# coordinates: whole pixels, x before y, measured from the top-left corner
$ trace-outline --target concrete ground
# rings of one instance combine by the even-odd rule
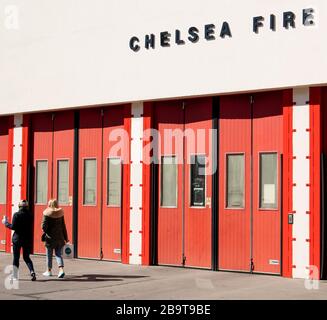
[[[304,280],[283,278],[274,276],[245,274],[226,272],[217,272],[202,270],[155,266],[147,267],[127,265],[115,263],[85,260],[65,260],[66,279],[59,279],[55,276],[48,278],[43,277],[42,273],[45,269],[45,258],[40,256],[32,256],[38,278],[36,282],[30,282],[27,268],[21,259],[19,288],[8,290],[5,286],[7,275],[5,271],[6,266],[11,264],[11,255],[0,253],[0,300],[17,299],[44,299],[48,300],[67,299],[113,299],[117,300],[124,299],[132,300],[163,299],[212,299],[216,300],[223,299],[258,299],[262,300],[271,299],[327,299],[327,281],[320,281],[318,289],[306,289]]]

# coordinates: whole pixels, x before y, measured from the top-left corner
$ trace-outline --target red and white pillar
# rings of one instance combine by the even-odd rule
[[[150,265],[150,218],[151,196],[151,183],[150,181],[151,167],[149,156],[146,151],[149,148],[145,148],[151,141],[149,131],[152,127],[152,103],[146,103],[138,102],[132,104],[131,110],[130,135],[131,133],[130,158],[130,196],[129,229],[130,234],[129,241],[129,264],[137,264]]]
[[[131,131],[130,160],[130,227],[129,250],[129,264],[142,264],[142,205],[143,183],[143,106],[142,102],[132,103],[131,116],[131,126],[130,133]]]
[[[320,267],[320,252],[321,248],[320,241],[320,155],[321,151],[320,98],[320,88],[316,88],[302,87],[293,90],[293,99],[294,103],[293,110],[293,197],[293,205],[294,221],[292,231],[292,278],[319,279]]]
[[[293,270],[292,274],[293,278],[308,278],[308,273],[307,271],[310,264],[310,245],[308,241],[310,234],[310,218],[309,214],[310,208],[310,190],[309,186],[310,178],[310,138],[309,129],[310,125],[309,88],[293,89],[293,99],[294,103],[293,112],[293,206],[294,220],[292,233],[293,237],[292,253],[292,260]]]
[[[10,207],[7,214],[8,214],[11,220],[13,215],[18,209],[18,204],[22,197],[22,188],[23,184],[22,177],[25,176],[24,168],[25,160],[23,156],[23,115],[21,114],[16,114],[13,118],[13,126],[10,130],[10,141],[9,141],[11,152],[9,152],[9,157],[11,160],[11,170],[8,171],[9,191],[10,198],[8,202]],[[12,252],[11,237],[12,233],[8,232],[7,237],[7,241],[6,252]],[[24,180],[24,188],[26,183]]]

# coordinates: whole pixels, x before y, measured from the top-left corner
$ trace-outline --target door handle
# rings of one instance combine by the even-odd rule
[[[211,197],[207,197],[206,200],[206,206],[209,208],[211,208]]]

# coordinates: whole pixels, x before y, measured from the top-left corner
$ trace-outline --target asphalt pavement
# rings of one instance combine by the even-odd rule
[[[10,254],[0,253],[0,300],[15,300],[19,299],[50,300],[85,299],[90,300],[97,299],[131,300],[165,299],[174,300],[185,299],[232,300],[245,300],[290,299],[294,300],[327,299],[327,281],[321,281],[314,283],[300,279],[291,279],[274,276],[227,272],[217,272],[205,270],[158,266],[138,266],[102,261],[74,259],[65,261],[65,268],[66,276],[63,280],[56,277],[58,270],[54,266],[54,277],[47,278],[42,275],[46,268],[44,256],[32,256],[37,274],[37,281],[31,282],[27,268],[21,258],[20,279],[17,283],[11,283],[6,272],[11,263],[12,259]]]

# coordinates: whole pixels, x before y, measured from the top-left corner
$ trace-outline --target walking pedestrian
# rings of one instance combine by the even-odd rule
[[[53,251],[55,252],[55,256],[59,269],[58,278],[64,278],[65,274],[64,269],[64,262],[62,256],[62,250],[64,246],[68,242],[68,237],[64,217],[64,213],[63,209],[59,208],[58,203],[56,199],[53,199],[48,202],[48,207],[43,213],[42,229],[43,231],[42,239],[45,243],[46,250],[47,264],[47,271],[42,274],[45,276],[52,276],[52,263]]]
[[[19,276],[18,272],[19,268],[19,264],[21,249],[23,249],[23,258],[30,272],[32,282],[36,280],[36,275],[34,269],[33,263],[30,257],[32,251],[33,237],[33,217],[28,207],[28,201],[22,199],[19,203],[19,211],[14,214],[12,219],[12,223],[9,223],[6,216],[3,217],[2,223],[8,228],[14,231],[12,238],[13,250],[13,265],[14,267],[12,279],[14,280],[18,280]]]

